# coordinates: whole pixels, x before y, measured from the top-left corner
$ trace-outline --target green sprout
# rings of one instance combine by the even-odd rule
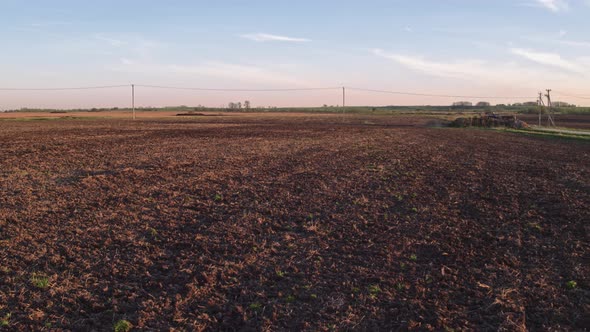
[[[262,305],[260,303],[256,302],[255,303],[251,303],[249,306],[250,309],[256,311],[260,310],[262,307]]]
[[[114,331],[117,332],[128,332],[131,330],[132,326],[132,325],[129,321],[125,320],[120,320],[116,322],[114,326]]]
[[[31,281],[34,286],[41,289],[45,289],[49,287],[50,283],[49,282],[48,276],[47,278],[46,276],[34,273],[31,278]]]
[[[377,285],[370,285],[368,288],[370,294],[374,295],[380,293],[381,291],[380,287]]]
[[[7,313],[1,320],[0,318],[0,327],[8,327],[10,323],[11,313]]]

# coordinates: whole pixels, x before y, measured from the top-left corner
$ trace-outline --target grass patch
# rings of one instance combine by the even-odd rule
[[[249,306],[250,309],[254,311],[258,311],[262,308],[262,304],[261,304],[257,302],[253,303],[252,302]]]
[[[47,276],[40,274],[34,273],[31,278],[31,282],[36,288],[43,289],[47,289],[50,285],[49,279]]]
[[[8,327],[10,324],[11,313],[7,313],[1,320],[0,318],[0,327]]]
[[[528,136],[533,136],[549,138],[554,139],[577,140],[577,141],[590,142],[590,135],[580,135],[565,133],[558,132],[540,131],[532,129],[533,130],[525,130],[505,128],[499,129],[493,129],[496,130],[506,132],[521,134]]]
[[[117,332],[126,332],[130,331],[133,326],[132,325],[129,321],[125,320],[120,320],[116,322],[114,326],[114,331]]]

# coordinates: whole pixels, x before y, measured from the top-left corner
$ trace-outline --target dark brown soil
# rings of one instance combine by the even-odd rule
[[[222,114],[203,113],[179,113],[175,115],[178,116],[222,116]]]
[[[552,139],[474,129],[428,128],[427,119],[394,117],[273,116],[129,121],[112,120],[0,122],[0,317],[7,330],[111,330],[119,319],[125,319],[141,330],[407,330],[582,330],[590,325],[590,278],[588,233],[590,216],[590,144],[581,141]]]

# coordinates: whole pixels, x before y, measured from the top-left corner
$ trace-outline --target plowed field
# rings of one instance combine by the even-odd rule
[[[589,262],[590,196],[590,146],[587,142],[518,135],[488,130],[433,128],[426,125],[433,120],[407,117],[254,115],[130,121],[120,119],[33,121],[0,121],[0,319],[5,330],[112,330],[115,322],[124,319],[140,330],[410,330],[581,330],[590,325],[590,266]]]

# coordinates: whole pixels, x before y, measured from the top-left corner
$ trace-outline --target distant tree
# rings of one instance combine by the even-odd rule
[[[455,102],[452,104],[452,108],[466,108],[471,107],[474,105],[470,102],[466,101],[458,101],[460,102]]]
[[[244,107],[247,111],[248,110],[251,108],[251,104],[249,100],[245,100],[247,101],[244,101]]]
[[[575,105],[567,103],[568,102],[556,101],[555,101],[551,104],[555,107],[575,107]]]
[[[477,103],[476,106],[479,107],[489,107],[492,105],[488,102],[484,101],[481,101]]]

